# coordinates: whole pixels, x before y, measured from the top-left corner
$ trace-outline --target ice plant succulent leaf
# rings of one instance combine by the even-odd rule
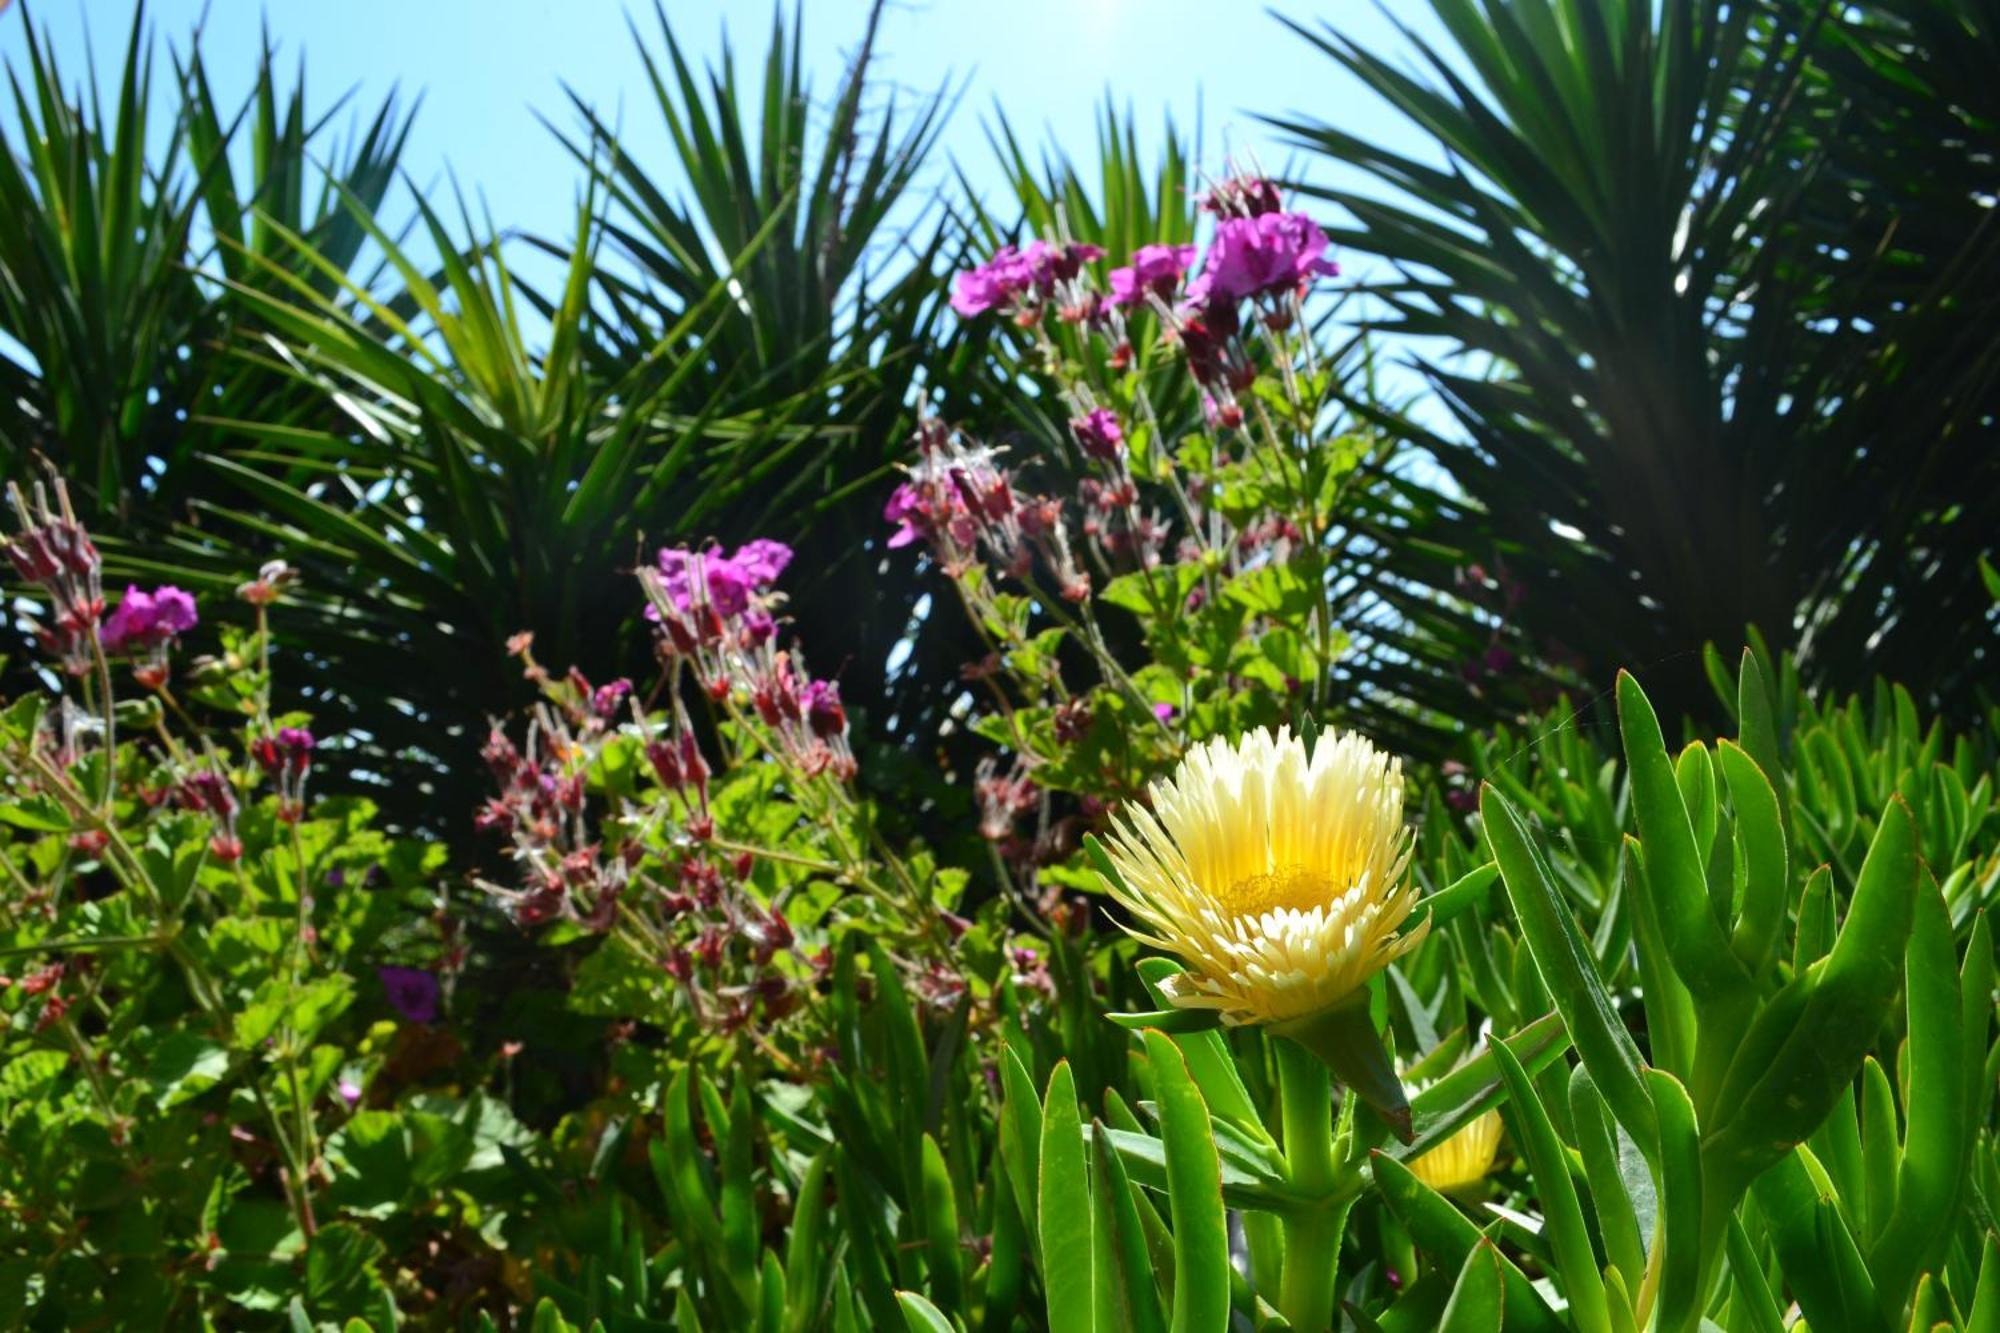
[[[1288,728],[1253,732],[1236,742],[1216,739],[1190,752],[1172,776],[1150,787],[1150,808],[1126,812],[1105,847],[1107,889],[1133,917],[1132,935],[1180,958],[1189,969],[1160,987],[1173,1006],[1216,1010],[1228,1024],[1289,1022],[1328,1012],[1360,992],[1370,977],[1419,943],[1423,929],[1400,931],[1417,899],[1408,872],[1411,840],[1404,818],[1401,764],[1352,732],[1325,736],[1311,756]]]

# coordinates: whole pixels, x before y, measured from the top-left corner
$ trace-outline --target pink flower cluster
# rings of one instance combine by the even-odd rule
[[[765,909],[743,886],[756,865],[749,851],[725,858],[714,843],[715,821],[709,807],[710,769],[681,700],[673,699],[666,725],[658,726],[638,711],[627,680],[596,686],[575,669],[558,679],[534,664],[525,634],[512,645],[544,693],[520,746],[495,725],[482,752],[499,791],[474,818],[478,828],[507,836],[522,879],[518,888],[480,882],[524,928],[562,920],[599,933],[613,928],[625,910],[647,914],[656,927],[647,936],[662,974],[676,982],[699,1022],[729,1032],[758,1018],[777,1019],[797,1006],[798,968],[776,965],[777,954],[794,948],[794,932],[778,908]],[[598,811],[588,779],[614,736],[622,710],[628,710],[658,788],[651,796],[628,798],[618,812]],[[710,582],[697,573],[685,611],[702,606]],[[824,703],[801,702],[801,716],[824,718]],[[845,718],[838,719],[843,751]]]
[[[1318,224],[1301,213],[1269,212],[1253,216],[1224,218],[1219,224],[1201,274],[1188,286],[1187,299],[1191,305],[1202,306],[1267,297],[1288,298],[1307,289],[1317,277],[1338,274],[1338,265],[1324,257],[1329,242]]]
[[[789,653],[779,652],[772,661],[771,670],[752,684],[752,702],[761,720],[774,733],[780,750],[800,773],[809,778],[825,772],[844,782],[853,779],[858,768],[848,741],[848,723],[835,681],[803,679],[794,671]]]
[[[770,539],[754,539],[725,556],[717,545],[696,554],[684,548],[664,548],[656,555],[663,589],[676,608],[687,613],[699,602],[710,603],[722,617],[741,617],[752,611],[752,599],[775,583],[794,557],[790,547]]]
[[[278,787],[280,820],[295,823],[304,816],[304,794],[316,741],[312,734],[303,728],[287,727],[259,737],[250,746],[252,757]]]
[[[195,599],[185,591],[168,584],[150,592],[129,584],[117,607],[105,620],[100,630],[100,639],[107,652],[146,651],[162,645],[196,626],[198,619]]]
[[[1148,244],[1135,251],[1130,265],[1112,269],[1108,276],[1111,305],[1121,308],[1144,304],[1150,296],[1164,302],[1170,301],[1182,278],[1194,262],[1198,248],[1192,244],[1178,245]]]
[[[766,647],[776,635],[774,611],[781,599],[771,588],[793,557],[793,551],[782,543],[758,538],[726,555],[715,545],[697,553],[685,547],[663,548],[657,555],[655,567],[639,571],[648,602],[646,616],[660,627],[664,649],[673,657],[693,660],[703,684],[722,697],[738,659]]]
[[[7,493],[18,522],[19,533],[0,544],[21,581],[39,585],[50,598],[54,623],[35,631],[44,651],[59,661],[70,675],[84,675],[94,666],[97,629],[104,610],[100,557],[86,530],[76,519],[64,486],[56,481],[54,505],[40,482],[32,487],[34,504],[30,505],[17,484],[9,483]]]
[[[245,851],[237,833],[238,799],[229,778],[222,772],[211,769],[200,769],[184,778],[172,794],[178,807],[194,812],[208,814],[216,825],[209,842],[209,853],[225,864],[239,861]]]
[[[957,275],[950,303],[961,317],[972,317],[1010,304],[1031,319],[1041,304],[1047,301],[1059,284],[1075,281],[1084,264],[1102,258],[1105,251],[1094,245],[1070,244],[1056,245],[1037,239],[1019,249],[1011,245],[1001,247],[988,261]]]
[[[757,538],[725,556],[715,547],[698,554],[681,547],[660,551],[655,569],[640,571],[652,618],[661,626],[661,650],[670,661],[686,661],[711,697],[721,702],[740,691],[777,735],[781,750],[807,778],[828,772],[843,782],[853,777],[857,767],[846,737],[846,721],[833,683],[799,676],[796,654],[775,649],[776,624],[772,612],[782,598],[770,588],[794,556],[790,548],[776,541]],[[809,722],[810,701],[818,701],[818,710]]]
[[[586,816],[587,764],[610,730],[609,721],[593,707],[599,693],[575,671],[558,683],[530,663],[530,674],[542,684],[546,702],[537,705],[523,745],[519,746],[496,724],[480,752],[499,792],[474,818],[475,828],[508,836],[527,883],[518,891],[494,890],[520,925],[538,925],[558,918],[607,929],[628,879],[622,859],[601,860]]]
[[[886,544],[896,549],[923,539],[950,577],[959,577],[987,557],[1014,578],[1028,578],[1039,556],[1055,578],[1061,595],[1074,602],[1089,597],[1091,582],[1072,554],[1059,500],[1020,493],[994,450],[970,441],[934,416],[921,416],[915,438],[920,456],[885,506],[884,519],[898,526]]]

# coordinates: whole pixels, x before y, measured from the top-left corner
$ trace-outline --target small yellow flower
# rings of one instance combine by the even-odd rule
[[[1122,817],[1106,849],[1121,881],[1110,890],[1138,921],[1131,933],[1150,945],[1181,956],[1189,971],[1169,980],[1169,997],[1177,1007],[1216,1009],[1227,1024],[1279,1024],[1325,1012],[1355,994],[1372,975],[1419,943],[1425,928],[1396,935],[1417,900],[1408,872],[1412,838],[1404,821],[1402,765],[1356,733],[1321,735],[1311,755],[1289,730],[1260,729],[1235,743],[1213,740],[1189,753],[1172,776],[1150,786],[1151,810],[1133,809]]]
[[[1476,1118],[1443,1142],[1408,1163],[1411,1172],[1437,1192],[1446,1192],[1464,1188],[1482,1181],[1493,1166],[1502,1131],[1502,1120],[1497,1110],[1489,1110]]]

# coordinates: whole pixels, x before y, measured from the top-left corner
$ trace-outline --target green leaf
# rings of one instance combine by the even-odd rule
[[[951,1321],[919,1293],[898,1290],[896,1297],[905,1319],[908,1333],[957,1333]]]
[[[1165,1034],[1149,1031],[1142,1036],[1153,1073],[1164,1144],[1174,1238],[1175,1274],[1172,1315],[1173,1333],[1220,1333],[1229,1326],[1229,1268],[1227,1221],[1220,1189],[1221,1170],[1207,1110],[1180,1051]]]
[[[1011,1044],[1002,1047],[1000,1066],[1003,1092],[1000,1129],[1000,1150],[1019,1216],[1023,1220],[1031,1237],[1037,1234],[1039,1186],[1039,1158],[1043,1124],[1042,1104],[1027,1070]]]
[[[1816,1129],[1848,1087],[1889,1014],[1902,980],[1902,962],[1919,888],[1915,823],[1900,797],[1891,798],[1869,850],[1846,919],[1830,953],[1768,1001],[1739,1045],[1714,1104],[1721,1120],[1707,1131],[1704,1155],[1740,1189]]]
[[[1665,1247],[1660,1266],[1658,1327],[1663,1330],[1690,1329],[1704,1304],[1702,1285],[1706,1245],[1721,1243],[1721,1236],[1705,1237],[1704,1188],[1702,1150],[1693,1105],[1681,1084],[1665,1071],[1648,1069],[1647,1077],[1659,1119],[1659,1172],[1660,1215],[1655,1244]]]
[[[1102,1313],[1096,1322],[1101,1330],[1129,1330],[1133,1333],[1167,1333],[1167,1324],[1139,1210],[1137,1192],[1124,1171],[1121,1155],[1110,1145],[1101,1122],[1094,1122],[1091,1144],[1092,1196],[1095,1233],[1093,1254],[1100,1270],[1095,1280]]]
[[[198,1096],[223,1078],[229,1067],[229,1050],[220,1043],[193,1032],[175,1031],[154,1044],[147,1066],[146,1079],[151,1086],[155,1105],[162,1111]]]
[[[1785,924],[1789,878],[1788,853],[1781,803],[1771,782],[1746,751],[1726,740],[1718,743],[1718,760],[1735,809],[1735,833],[1743,854],[1745,880],[1730,945],[1752,975],[1760,974],[1773,958]]]
[[[1043,1102],[1039,1158],[1038,1223],[1042,1274],[1050,1333],[1090,1333],[1093,1325],[1091,1213],[1082,1128],[1070,1065],[1064,1060],[1054,1067]]]
[[[1637,1049],[1605,988],[1596,963],[1567,906],[1548,877],[1522,823],[1504,797],[1488,784],[1481,789],[1480,805],[1483,822],[1523,936],[1575,1046],[1616,1118],[1649,1156],[1657,1137],[1653,1112]]]
[[[957,1205],[952,1183],[942,1154],[932,1136],[926,1133],[923,1137],[922,1180],[922,1216],[926,1241],[925,1262],[931,1277],[931,1290],[947,1310],[960,1310],[966,1307]]]
[[[1475,868],[1444,888],[1419,900],[1411,921],[1404,929],[1414,929],[1419,920],[1428,919],[1434,929],[1444,925],[1472,906],[1485,900],[1491,887],[1501,876],[1497,864],[1490,862]]]
[[[1645,860],[1645,884],[1653,895],[1665,941],[1677,972],[1699,1002],[1739,993],[1748,982],[1712,910],[1701,853],[1674,766],[1667,753],[1657,717],[1635,678],[1621,671],[1617,683],[1618,712],[1632,790],[1632,801]],[[1608,1084],[1602,1085],[1615,1110],[1619,1105]]]
[[[1527,1073],[1503,1042],[1491,1045],[1494,1062],[1507,1086],[1516,1141],[1526,1157],[1543,1213],[1545,1233],[1550,1242],[1573,1319],[1584,1333],[1610,1333],[1610,1317],[1597,1260],[1570,1173],[1567,1153]]]
[[[1482,1238],[1473,1249],[1462,1268],[1438,1327],[1438,1333],[1499,1333],[1503,1325],[1502,1272],[1499,1254],[1490,1241]]]
[[[827,1185],[831,1148],[822,1148],[812,1159],[794,1195],[794,1207],[786,1241],[785,1261],[787,1326],[789,1333],[807,1333],[820,1308],[824,1292],[823,1267],[826,1249]]]
[[[1379,1151],[1371,1154],[1373,1177],[1385,1203],[1409,1231],[1414,1242],[1431,1256],[1434,1263],[1451,1271],[1461,1271],[1484,1237],[1454,1204],[1424,1184],[1403,1165]],[[1505,1327],[1518,1333],[1558,1333],[1564,1326],[1519,1268],[1500,1254]]]
[[[1753,1191],[1792,1294],[1814,1329],[1838,1329],[1855,1333],[1889,1333],[1890,1326],[1882,1315],[1863,1258],[1841,1215],[1840,1200],[1809,1150],[1801,1146],[1756,1179]]]
[[[1616,1128],[1586,1066],[1579,1063],[1571,1071],[1569,1090],[1571,1118],[1588,1189],[1588,1197],[1598,1221],[1608,1263],[1623,1272],[1638,1274],[1645,1272],[1645,1253],[1643,1235],[1627,1180],[1622,1169]]]
[[[1976,1065],[1968,1067],[1962,1037],[1962,1000],[1949,915],[1936,882],[1925,871],[1920,882],[1904,968],[1907,1030],[1901,1073],[1910,1092],[1905,1110],[1907,1125],[1894,1183],[1894,1208],[1867,1257],[1881,1297],[1890,1309],[1899,1308],[1949,1224],[1968,1169],[1974,1128],[1964,1115],[1967,1078],[1984,1079]]]

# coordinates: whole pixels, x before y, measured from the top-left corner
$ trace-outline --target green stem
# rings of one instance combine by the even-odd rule
[[[1327,1069],[1306,1050],[1282,1038],[1273,1044],[1279,1066],[1284,1148],[1290,1185],[1298,1192],[1319,1201],[1284,1216],[1284,1257],[1278,1307],[1297,1333],[1322,1333],[1333,1325],[1337,1263],[1348,1206],[1332,1202],[1340,1177],[1335,1155],[1331,1081]]]

